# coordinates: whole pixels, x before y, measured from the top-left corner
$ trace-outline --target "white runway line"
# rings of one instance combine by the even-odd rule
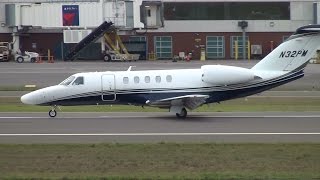
[[[34,119],[45,118],[47,117],[0,117],[0,119]]]
[[[237,116],[227,115],[223,116],[219,115],[216,116],[212,115],[206,116],[208,115],[194,115],[190,114],[186,119],[191,118],[198,118],[196,117],[203,118],[320,118],[320,115],[255,115],[249,116],[251,115]],[[156,117],[160,117],[162,116],[100,116],[100,118],[149,118]],[[75,118],[73,117],[63,117],[66,118]],[[168,117],[170,116],[164,116],[162,117],[164,118]],[[175,116],[171,116],[170,117],[175,118]]]
[[[190,115],[189,118],[320,118],[320,115],[255,115],[249,116],[251,115],[247,115],[241,116],[243,115],[237,116],[227,115],[223,116],[219,115],[216,116],[212,115],[207,116],[205,115]],[[14,117],[10,116],[4,117],[0,117],[0,119],[54,119],[94,119],[113,118],[154,118],[163,117],[161,116],[137,116],[134,115],[130,116],[106,116],[86,117],[82,117],[78,116],[70,117],[62,117],[64,116],[52,118],[48,116],[36,117],[38,116],[33,117],[23,116],[18,116]],[[164,115],[163,118],[167,118],[172,116],[166,115],[168,116]]]
[[[0,138],[2,136],[219,136],[232,135],[230,136],[237,135],[320,135],[320,133],[319,132],[309,133],[280,133],[274,132],[276,133],[94,133],[76,134],[78,133],[72,134],[51,134],[47,133],[39,134],[0,134]]]

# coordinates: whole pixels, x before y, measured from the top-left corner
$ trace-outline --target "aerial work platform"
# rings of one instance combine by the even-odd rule
[[[112,26],[113,24],[114,23],[105,21],[99,26],[95,29],[88,35],[77,44],[76,45],[65,57],[65,60],[74,60],[76,57],[80,52],[82,50],[91,43],[95,42],[95,41],[106,33]]]

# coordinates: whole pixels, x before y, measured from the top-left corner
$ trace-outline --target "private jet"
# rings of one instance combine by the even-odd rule
[[[49,113],[50,118],[57,115],[56,109],[60,106],[95,105],[115,104],[158,107],[167,109],[179,118],[185,118],[187,115],[187,110],[193,110],[205,104],[216,103],[227,100],[249,96],[287,83],[300,78],[304,77],[304,69],[315,53],[320,44],[320,25],[308,25],[297,29],[296,32],[259,62],[250,69],[239,67],[220,65],[204,65],[197,69],[148,70],[136,71],[131,68],[125,71],[88,72],[82,73],[77,73],[67,78],[59,84],[34,91],[22,96],[21,100],[24,104],[48,106],[52,107]]]

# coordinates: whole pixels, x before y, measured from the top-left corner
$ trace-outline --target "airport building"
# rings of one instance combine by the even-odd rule
[[[57,59],[61,59],[63,55],[62,51],[73,45],[64,43],[63,29],[70,28],[62,25],[61,6],[79,5],[79,21],[75,28],[89,29],[96,27],[105,20],[115,21],[121,35],[122,40],[130,52],[139,53],[141,59],[149,59],[154,57],[158,59],[170,59],[174,57],[185,56],[191,53],[194,60],[204,58],[209,60],[243,58],[260,58],[266,55],[282,42],[300,26],[320,23],[320,2],[309,0],[248,0],[244,1],[228,0],[162,0],[160,9],[158,1],[149,0],[139,4],[134,1],[126,1],[120,6],[127,7],[121,12],[121,7],[112,5],[103,5],[115,10],[113,16],[105,12],[101,14],[101,2],[97,0],[82,0],[78,1],[62,0],[31,0],[27,1],[11,0],[7,2],[3,0],[0,4],[0,41],[15,42],[19,41],[19,48],[26,50],[42,53],[49,48]],[[86,49],[87,57],[98,57],[101,45],[99,41]],[[146,17],[143,25],[140,21],[142,13]],[[143,12],[138,12],[139,6],[144,6]],[[36,10],[44,15],[35,14],[30,16]],[[105,0],[106,4],[110,2],[119,2],[114,0]],[[30,9],[24,9],[27,5]],[[20,26],[16,29],[12,26]]]

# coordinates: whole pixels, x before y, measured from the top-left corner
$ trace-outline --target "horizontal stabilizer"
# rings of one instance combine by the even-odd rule
[[[297,34],[314,33],[320,33],[320,25],[318,24],[314,24],[316,25],[309,25],[298,28],[294,34],[296,35]]]

